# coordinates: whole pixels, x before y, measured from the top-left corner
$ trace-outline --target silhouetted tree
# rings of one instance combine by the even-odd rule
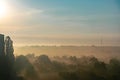
[[[5,42],[4,39],[4,35],[1,35],[0,33],[0,79],[5,80],[16,80],[17,78],[16,71],[15,73],[14,66],[15,58],[13,53],[14,51],[13,46],[13,42],[9,36],[6,37]]]
[[[17,57],[16,58],[15,67],[18,75],[22,76],[27,80],[35,80],[39,79],[39,78],[33,66],[29,61],[26,56],[21,55]]]

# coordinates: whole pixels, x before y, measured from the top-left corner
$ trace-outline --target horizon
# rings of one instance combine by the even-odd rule
[[[17,48],[18,46],[18,48],[23,47],[102,47],[100,48],[104,47],[102,48],[107,47],[120,47],[120,46],[114,46],[113,45],[111,46],[112,45],[108,46],[104,45],[106,46],[96,45],[18,45],[13,47]]]

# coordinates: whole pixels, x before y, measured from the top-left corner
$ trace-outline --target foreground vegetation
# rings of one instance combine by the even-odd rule
[[[61,57],[57,56],[52,58],[50,58],[46,55],[42,55],[35,57],[34,54],[29,54],[25,56],[21,55],[16,57],[15,69],[16,69],[18,76],[19,76],[24,80],[120,80],[120,60],[118,60],[114,58],[109,61],[109,63],[104,63],[106,62],[101,61],[96,58],[92,56],[87,57],[85,56],[78,58],[74,56],[68,56],[70,57],[65,56]]]

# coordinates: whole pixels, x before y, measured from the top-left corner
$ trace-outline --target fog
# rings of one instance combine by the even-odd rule
[[[108,46],[96,46],[92,45],[94,46],[29,46],[19,47],[15,47],[15,52],[14,52],[16,56],[21,55],[32,54],[32,53],[36,55],[37,56],[44,54],[50,56],[48,57],[61,56],[74,56],[78,57],[85,56],[94,56],[99,59],[101,60],[105,60],[106,61],[110,59],[111,58],[119,58],[120,60],[120,47]]]

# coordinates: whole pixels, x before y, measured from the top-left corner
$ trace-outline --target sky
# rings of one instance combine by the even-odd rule
[[[88,45],[97,45],[116,46],[120,46],[120,0],[0,0],[0,7],[5,8],[4,15],[0,14],[0,33],[11,36],[12,40],[13,38],[14,44],[15,46],[24,45],[83,45],[81,46]],[[1,6],[4,4],[6,6]]]

